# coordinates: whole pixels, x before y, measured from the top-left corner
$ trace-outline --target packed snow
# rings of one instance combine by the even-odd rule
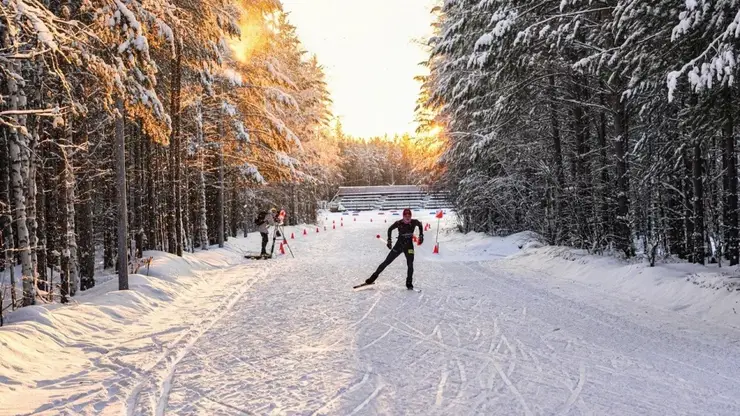
[[[414,285],[422,292],[405,290],[405,261],[399,259],[384,272],[374,286],[354,291],[350,288],[367,278],[388,253],[382,240],[398,213],[363,212],[358,215],[322,213],[320,225],[285,228],[290,248],[272,260],[246,260],[243,254],[259,252],[259,234],[229,240],[224,247],[178,257],[151,251],[152,265],[131,276],[131,291],[118,292],[112,279],[77,297],[75,305],[26,307],[8,315],[9,324],[0,329],[0,414],[99,415],[202,415],[278,414],[333,415],[394,414],[437,415],[492,414],[513,415],[740,415],[738,294],[731,269],[719,270],[684,264],[664,264],[654,268],[538,243],[535,235],[524,233],[502,238],[456,232],[451,212],[441,221],[440,254],[433,254],[437,222],[427,211],[418,217],[433,226],[416,252]]]

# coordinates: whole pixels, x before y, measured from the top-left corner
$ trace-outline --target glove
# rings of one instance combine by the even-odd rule
[[[422,245],[424,240],[424,236],[422,235],[420,235],[418,239],[418,245]]]
[[[389,250],[392,249],[392,242],[390,237],[387,242],[387,247]]]

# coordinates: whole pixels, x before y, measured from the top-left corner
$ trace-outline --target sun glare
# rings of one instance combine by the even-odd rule
[[[418,63],[428,59],[426,50],[418,42],[432,35],[433,16],[430,12],[439,0],[378,0],[371,2],[340,0],[282,0],[291,24],[295,25],[303,46],[312,54],[316,54],[326,73],[327,84],[332,96],[334,114],[342,118],[343,129],[348,135],[360,137],[381,137],[414,132],[418,126],[415,120],[415,109],[420,87],[415,77],[429,71]]]
[[[428,137],[439,137],[443,130],[441,126],[437,125],[433,127],[427,132],[424,134]]]
[[[261,20],[256,18],[251,14],[243,13],[239,26],[242,36],[230,38],[228,42],[236,60],[242,63],[248,62],[254,52],[258,50],[264,46],[266,42],[266,37],[264,31],[267,29],[262,25]]]

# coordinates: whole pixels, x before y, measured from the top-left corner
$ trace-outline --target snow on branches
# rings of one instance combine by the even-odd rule
[[[678,80],[681,76],[685,76],[693,90],[698,91],[706,89],[712,89],[714,85],[733,86],[737,69],[737,58],[740,51],[740,4],[735,0],[720,0],[716,1],[700,0],[685,0],[685,9],[679,13],[679,20],[671,32],[671,40],[675,43],[686,43],[691,42],[699,45],[699,53],[695,55],[679,69],[668,73],[666,82],[668,89],[668,100],[672,101],[678,84]],[[707,41],[698,41],[703,38]]]

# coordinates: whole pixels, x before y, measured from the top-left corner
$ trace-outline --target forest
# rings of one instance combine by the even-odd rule
[[[642,1],[638,0],[590,1],[445,0],[435,10],[435,33],[428,42],[430,74],[424,78],[417,116],[424,129],[441,128],[444,132],[444,184],[452,193],[465,230],[501,234],[527,230],[536,231],[550,243],[581,248],[593,253],[611,252],[623,257],[644,256],[651,262],[672,256],[696,263],[738,264],[738,210],[736,141],[740,124],[740,97],[736,83],[740,25],[740,9],[734,0]]]
[[[207,248],[253,228],[253,218],[260,209],[286,208],[289,224],[314,222],[319,201],[330,199],[342,183],[384,184],[408,180],[412,167],[396,172],[388,169],[386,158],[404,159],[416,142],[407,136],[401,146],[390,145],[390,139],[361,140],[345,136],[331,112],[331,99],[320,63],[301,44],[278,0],[175,0],[152,2],[133,0],[98,0],[65,2],[42,0],[5,0],[0,3],[0,203],[0,305],[7,308],[50,302],[66,302],[77,293],[95,286],[97,274],[118,272],[119,289],[127,289],[127,275],[141,265],[144,250],[160,250],[178,255]]]
[[[340,185],[423,184],[450,191],[463,230],[503,235],[525,230],[535,231],[549,243],[626,257],[644,256],[650,263],[674,257],[697,263],[739,264],[737,146],[740,96],[735,82],[740,16],[735,0],[642,1],[583,1],[444,0],[432,10],[434,34],[426,41],[428,74],[417,77],[420,87],[416,116],[419,128],[414,134],[364,138],[347,135],[334,111],[321,60],[304,48],[279,0],[93,0],[65,2],[45,0],[3,0],[0,9],[0,299],[3,308],[69,300],[70,296],[94,286],[98,275],[119,272],[119,288],[127,288],[127,274],[139,268],[145,250],[158,250],[180,255],[213,246],[252,231],[255,213],[273,207],[288,211],[288,224],[314,223],[320,203],[331,199]]]

